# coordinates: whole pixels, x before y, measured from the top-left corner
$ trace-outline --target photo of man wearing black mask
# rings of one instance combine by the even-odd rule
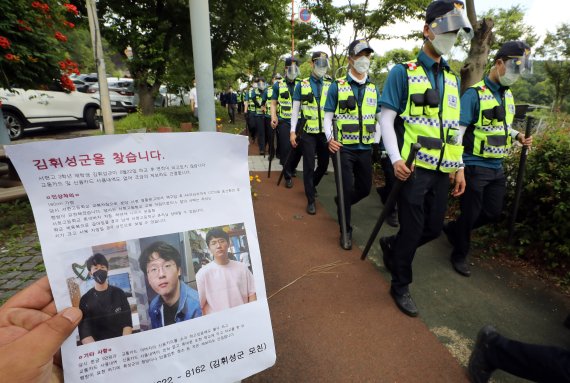
[[[127,335],[132,333],[133,327],[130,307],[125,292],[116,286],[109,285],[108,276],[109,263],[105,256],[98,252],[87,259],[86,266],[95,283],[93,288],[92,288],[80,298],[79,308],[83,311],[83,318],[78,327],[81,343],[85,344],[106,339]]]

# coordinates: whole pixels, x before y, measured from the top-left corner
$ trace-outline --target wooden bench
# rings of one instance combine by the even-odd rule
[[[10,201],[21,198],[26,198],[27,194],[23,186],[15,186],[11,187],[5,188],[0,188],[0,202],[5,202]]]

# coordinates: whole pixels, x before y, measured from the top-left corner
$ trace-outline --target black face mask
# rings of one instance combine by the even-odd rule
[[[92,276],[96,283],[100,284],[104,284],[107,278],[107,274],[108,274],[106,270],[96,270],[98,271],[94,272]]]

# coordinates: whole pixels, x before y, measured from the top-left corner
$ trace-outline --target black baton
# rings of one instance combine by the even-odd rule
[[[384,221],[387,216],[393,209],[396,203],[399,192],[405,182],[397,178],[396,180],[384,206],[384,207],[376,223],[360,258],[361,260],[365,260],[370,249],[375,239],[379,232]],[[407,168],[411,168],[412,163],[421,147],[420,143],[411,144],[411,150],[405,163]]]
[[[335,177],[335,181],[337,192],[340,215],[339,219],[341,228],[341,235],[343,247],[345,247],[347,243],[348,237],[346,222],[345,206],[343,185],[343,181],[341,165],[341,160],[340,147],[335,153],[335,165],[334,169]],[[336,120],[333,119],[333,140],[337,140],[338,130]]]

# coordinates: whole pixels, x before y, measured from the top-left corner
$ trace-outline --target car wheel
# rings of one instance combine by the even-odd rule
[[[85,112],[85,122],[88,129],[98,129],[99,127],[98,123],[97,122],[97,108],[91,107],[89,107]]]
[[[19,139],[23,136],[25,124],[24,120],[16,113],[9,111],[3,111],[4,120],[6,127],[8,130],[9,136],[11,140],[15,140]]]

